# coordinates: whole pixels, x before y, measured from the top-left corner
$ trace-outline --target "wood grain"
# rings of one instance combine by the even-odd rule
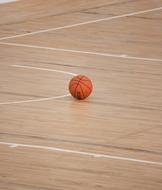
[[[2,42],[16,43],[46,47],[60,48],[120,55],[128,55],[134,57],[159,59],[159,61],[152,61],[76,53],[35,48],[13,46],[0,44],[0,103],[44,98],[68,94],[68,83],[72,76],[60,73],[12,67],[15,65],[22,65],[59,70],[87,75],[93,80],[94,90],[91,96],[84,101],[77,101],[70,97],[54,100],[29,103],[0,105],[0,141],[27,144],[56,147],[66,149],[112,155],[158,162],[162,162],[162,60],[162,11],[153,12],[107,21],[33,35],[4,40]],[[162,166],[118,160],[100,158],[57,152],[53,152],[46,150],[19,147],[13,148],[0,144],[0,189],[5,190],[98,190],[146,190],[162,190]],[[113,1],[99,0],[88,1],[84,0],[60,0],[56,1],[48,0],[30,0],[0,5],[0,38],[20,34],[77,23],[154,8],[162,6],[162,0],[132,0]]]

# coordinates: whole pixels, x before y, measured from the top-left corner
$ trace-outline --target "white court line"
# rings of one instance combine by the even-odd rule
[[[61,73],[70,75],[74,76],[78,75],[77,74],[65,71],[51,69],[47,68],[43,68],[31,66],[23,65],[10,65],[13,67],[22,68],[27,69],[31,69],[38,70],[47,71]]]
[[[21,147],[26,148],[38,149],[42,149],[46,150],[51,151],[73,154],[77,154],[83,156],[90,156],[100,158],[112,159],[119,160],[134,162],[138,163],[142,163],[152,165],[157,165],[162,166],[162,162],[149,161],[147,160],[136,159],[128,157],[114,156],[115,155],[102,154],[90,152],[87,152],[75,150],[66,149],[54,147],[44,146],[37,145],[25,144],[21,144],[10,142],[0,142],[0,144],[4,145],[8,145],[11,148]]]
[[[131,56],[124,54],[114,54],[106,53],[96,52],[86,51],[82,51],[71,49],[56,48],[41,46],[25,44],[13,43],[4,42],[0,42],[1,45],[15,46],[20,47],[33,48],[37,49],[41,49],[55,51],[67,52],[74,53],[85,54],[101,56],[110,57],[126,59],[138,60],[149,61],[162,62],[162,59],[156,58],[151,58],[141,57]]]
[[[44,98],[37,99],[25,100],[19,101],[5,102],[1,102],[0,105],[5,105],[20,104],[25,103],[38,102],[47,101],[51,100],[58,99],[70,96],[70,94],[65,94],[67,95],[56,96]]]
[[[26,100],[18,101],[4,102],[0,102],[0,105],[5,105],[20,104],[25,103],[38,102],[47,101],[51,100],[58,99],[70,96],[70,94],[66,94],[64,95],[59,96],[55,96],[44,98],[36,99]],[[45,71],[56,72],[60,73],[67,74],[74,76],[78,75],[77,74],[69,72],[66,72],[64,71],[51,69],[43,68],[29,66],[19,65],[10,65],[13,67],[28,69],[40,70]]]
[[[0,0],[0,4],[4,4],[14,2],[19,1],[17,0]]]
[[[32,32],[28,32],[28,33],[21,34],[5,37],[0,38],[0,40],[12,39],[13,38],[22,37],[26,36],[33,35],[37,34],[42,33],[53,31],[64,29],[71,28],[84,25],[95,23],[99,22],[104,21],[114,20],[120,18],[128,17],[132,16],[146,13],[155,11],[162,10],[162,7],[156,7],[158,8],[149,9],[141,11],[134,12],[130,13],[128,13],[121,15],[114,16],[110,17],[106,17],[101,19],[91,20],[84,22],[82,22],[74,24],[64,26],[53,28],[45,29]]]

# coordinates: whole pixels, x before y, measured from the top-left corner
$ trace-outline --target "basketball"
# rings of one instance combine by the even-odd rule
[[[93,87],[91,80],[86,76],[82,75],[78,75],[74,77],[70,80],[69,86],[69,90],[72,96],[77,99],[80,100],[82,100],[86,98],[91,94]]]

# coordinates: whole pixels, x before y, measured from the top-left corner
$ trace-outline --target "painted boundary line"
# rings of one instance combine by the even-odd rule
[[[3,4],[4,4],[15,2],[19,0],[17,0],[0,0],[0,5]]]
[[[82,54],[96,55],[99,56],[110,57],[126,59],[139,60],[147,61],[162,62],[162,59],[154,58],[139,57],[131,56],[124,54],[115,54],[105,53],[97,52],[85,51],[81,51],[72,49],[68,49],[56,48],[40,46],[27,44],[12,43],[4,42],[0,42],[0,45],[4,45],[13,46],[29,48],[41,49],[55,51],[66,52]]]
[[[62,98],[70,96],[70,94],[64,94],[66,95],[55,96],[44,98],[35,99],[25,100],[16,101],[6,102],[0,102],[0,105],[6,105],[19,104],[26,103],[39,102],[53,100]],[[55,72],[60,73],[67,74],[72,76],[76,76],[77,74],[69,72],[58,70],[50,69],[46,68],[42,68],[30,66],[20,65],[10,65],[13,67],[28,69],[38,70],[45,71]]]
[[[36,31],[22,34],[20,34],[12,36],[4,37],[0,38],[0,40],[12,39],[13,38],[21,37],[33,35],[47,32],[54,31],[58,30],[71,28],[84,25],[91,24],[104,21],[114,20],[120,18],[128,17],[132,16],[146,13],[155,11],[162,10],[162,7],[156,7],[158,8],[149,9],[141,11],[134,12],[130,13],[128,13],[121,15],[114,16],[110,17],[106,17],[101,19],[91,20],[84,22],[77,23],[75,24],[67,25],[59,27],[46,29]]]
[[[91,152],[87,152],[74,150],[59,148],[55,147],[43,146],[37,145],[25,144],[21,144],[10,142],[0,142],[0,144],[9,146],[11,148],[15,148],[20,147],[24,148],[41,149],[51,151],[64,153],[75,154],[83,156],[87,156],[91,157],[102,158],[118,160],[128,161],[133,162],[146,164],[151,165],[157,165],[162,166],[162,162],[157,162],[145,160],[131,158],[129,157],[124,157],[112,155],[104,154],[95,153]]]
[[[25,103],[40,102],[52,100],[58,99],[70,96],[70,94],[64,94],[66,95],[56,96],[50,97],[37,99],[25,100],[19,101],[5,102],[0,102],[0,105],[5,105],[20,104]]]
[[[44,71],[55,72],[59,73],[66,74],[74,76],[78,75],[77,74],[65,71],[52,69],[47,68],[43,68],[31,66],[23,65],[10,65],[13,67],[21,68],[28,69],[39,70]]]

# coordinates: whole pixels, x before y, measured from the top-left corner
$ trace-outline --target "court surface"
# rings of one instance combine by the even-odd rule
[[[65,0],[34,0],[14,2],[0,5],[0,190],[146,190],[162,190],[162,185],[162,0]],[[84,101],[76,101],[69,95],[68,88],[69,80],[77,74],[83,74],[88,76],[92,79],[94,87],[92,95]]]

